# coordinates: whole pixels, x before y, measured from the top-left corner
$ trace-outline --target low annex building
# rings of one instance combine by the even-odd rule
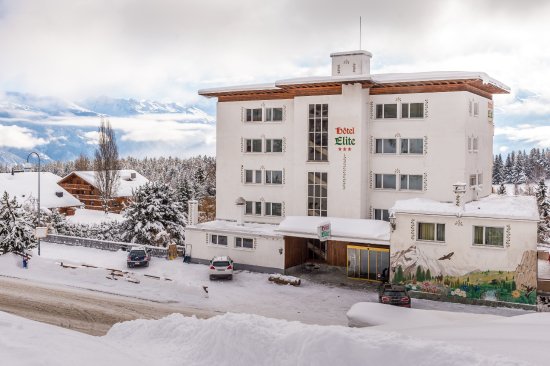
[[[312,263],[340,268],[348,278],[371,281],[391,280],[415,288],[430,289],[451,298],[467,293],[468,297],[492,300],[533,303],[532,278],[537,273],[528,253],[536,249],[536,208],[530,203],[523,206],[523,197],[508,198],[491,196],[494,123],[493,95],[510,93],[507,86],[482,72],[438,72],[370,74],[371,52],[361,51],[332,53],[332,75],[279,80],[272,83],[199,90],[200,95],[217,98],[216,220],[199,224],[192,204],[185,240],[192,248],[192,260],[205,263],[215,255],[230,255],[239,267],[265,271],[292,272]],[[456,205],[456,194],[453,188],[456,182],[465,182],[460,200],[467,203],[464,209]],[[399,264],[413,250],[419,253],[416,266]],[[424,207],[447,207],[446,211],[426,212]],[[523,207],[524,218],[516,216],[517,206]],[[439,235],[445,240],[423,240]],[[422,265],[423,261],[435,265],[434,269]],[[517,280],[520,275],[530,280]],[[458,270],[445,272],[446,267]]]
[[[73,171],[59,181],[59,185],[68,191],[78,199],[80,200],[86,209],[97,210],[103,210],[102,204],[99,191],[97,187],[95,171]],[[120,170],[117,185],[117,189],[111,202],[109,208],[109,212],[120,213],[133,194],[133,190],[137,189],[148,182],[149,180],[134,170]]]
[[[62,178],[50,172],[40,172],[40,189],[41,197],[40,204],[42,208],[50,210],[57,209],[59,212],[68,216],[74,215],[75,209],[82,206],[82,203],[57,183]],[[15,196],[19,203],[35,205],[38,197],[38,172],[14,172],[12,173],[0,173],[0,195],[5,191],[9,194],[10,198]]]

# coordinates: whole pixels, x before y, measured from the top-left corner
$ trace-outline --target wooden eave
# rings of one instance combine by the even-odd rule
[[[465,79],[463,80],[441,80],[419,81],[384,83],[378,83],[370,88],[370,95],[398,94],[444,92],[463,91],[467,91],[491,100],[493,94],[506,94],[510,92],[500,88],[492,84],[486,84],[478,79]]]
[[[304,83],[276,85],[277,89],[266,89],[239,91],[217,92],[209,92],[200,94],[207,97],[217,97],[219,102],[262,100],[285,99],[292,99],[297,96],[332,95],[337,95],[342,93],[342,85],[361,83],[363,88],[370,89],[370,95],[399,94],[467,91],[491,100],[493,94],[506,94],[510,92],[492,84],[484,83],[479,79],[467,79],[453,80],[436,80],[378,83],[365,80],[332,81],[313,83]]]

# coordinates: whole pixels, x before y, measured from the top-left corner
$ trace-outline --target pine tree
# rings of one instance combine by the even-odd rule
[[[504,182],[508,184],[512,183],[512,170],[514,163],[515,154],[513,152],[507,156],[506,161],[503,168],[503,176]]]
[[[17,201],[15,197],[10,200],[8,193],[4,192],[0,205],[0,249],[5,253],[10,252],[23,253],[27,250],[33,248],[36,244],[33,225],[32,224],[32,217],[31,213],[25,210]]]
[[[500,154],[495,156],[495,158],[493,166],[493,184],[500,184],[505,181],[504,180],[503,171],[504,167],[503,164],[502,155]]]
[[[536,192],[536,196],[540,219],[538,226],[538,238],[539,242],[544,242],[550,238],[550,202],[548,196],[548,191],[544,179],[541,179],[537,188]]]
[[[188,179],[184,179],[178,184],[177,189],[177,194],[179,202],[181,202],[183,207],[184,212],[188,212],[188,201],[194,198],[195,194],[193,189],[189,183]]]
[[[126,219],[123,225],[123,229],[122,238],[133,243],[147,244],[165,247],[172,242],[179,244],[183,244],[184,240],[184,229],[186,225],[186,217],[181,202],[177,199],[175,191],[166,184],[150,182],[136,190],[129,205],[126,209],[123,214]]]

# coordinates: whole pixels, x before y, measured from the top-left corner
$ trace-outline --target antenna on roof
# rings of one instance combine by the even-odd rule
[[[359,45],[360,43],[359,50],[363,49],[362,48],[362,41],[361,37],[362,33],[362,20],[360,15],[359,30]]]

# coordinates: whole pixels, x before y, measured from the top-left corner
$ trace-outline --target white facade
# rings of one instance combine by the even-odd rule
[[[478,192],[469,187],[467,201],[474,199],[474,191],[480,197],[487,196],[491,190],[493,124],[488,119],[490,100],[468,92],[416,93],[369,96],[369,91],[358,83],[342,86],[342,95],[307,96],[278,100],[219,102],[217,110],[217,219],[235,220],[239,212],[233,201],[239,197],[256,202],[277,202],[283,204],[283,216],[308,215],[308,172],[327,172],[327,216],[350,218],[374,218],[374,209],[390,209],[396,200],[420,197],[444,201],[453,201],[452,184],[458,181],[470,182],[470,176],[480,177],[483,184]],[[308,109],[311,104],[328,104],[328,162],[308,161]],[[396,118],[376,118],[376,105],[395,104],[399,113],[404,103],[422,103],[424,118]],[[261,109],[264,117],[268,108],[283,108],[282,122],[246,122],[246,109]],[[422,139],[422,154],[400,154],[400,145],[404,139]],[[414,175],[423,177],[421,190],[407,190],[400,186],[401,175]],[[376,189],[376,174],[395,174],[396,189]],[[389,153],[376,153],[376,139],[394,139],[397,151]],[[275,185],[265,184],[265,171],[283,171],[283,184]],[[270,217],[263,214],[246,215],[245,220],[252,222],[279,223],[282,217]],[[266,140],[283,139],[283,151],[277,153],[265,152]],[[262,171],[262,183],[245,183],[246,170]],[[262,152],[246,152],[246,142],[251,139],[262,140]],[[355,144],[348,146],[336,145],[336,138],[343,136],[353,139]],[[478,104],[478,116],[470,115],[470,105]],[[338,134],[339,129],[348,129],[354,132],[349,134]],[[350,151],[338,150],[349,147]],[[476,149],[472,146],[475,138]]]
[[[277,227],[287,217],[320,216],[348,220],[369,219],[388,220],[389,212],[396,201],[417,198],[453,203],[455,199],[452,187],[455,182],[468,182],[465,201],[477,200],[491,193],[493,121],[492,93],[508,93],[507,87],[483,73],[443,72],[374,75],[370,73],[371,54],[365,51],[332,53],[332,76],[281,80],[271,84],[219,88],[199,91],[202,96],[217,97],[217,221],[190,226],[187,230],[186,242],[193,245],[193,256],[203,262],[215,255],[229,255],[238,263],[273,268],[287,268],[283,254],[277,255],[278,247],[292,250],[305,243],[291,239],[288,246],[281,234],[296,238],[312,238],[311,235],[291,235]],[[326,260],[341,267],[347,244],[372,245],[371,250],[389,251],[390,240],[374,241],[366,234],[364,238],[335,240],[330,250],[336,257]],[[229,237],[239,237],[243,231],[255,238],[254,247],[245,252],[229,240],[220,248],[211,239],[220,229]],[[263,224],[273,226],[272,233],[255,234],[253,227]],[[243,206],[234,204],[242,199],[247,203]],[[227,224],[240,222],[242,217],[245,225]],[[290,257],[293,265],[300,261]]]

